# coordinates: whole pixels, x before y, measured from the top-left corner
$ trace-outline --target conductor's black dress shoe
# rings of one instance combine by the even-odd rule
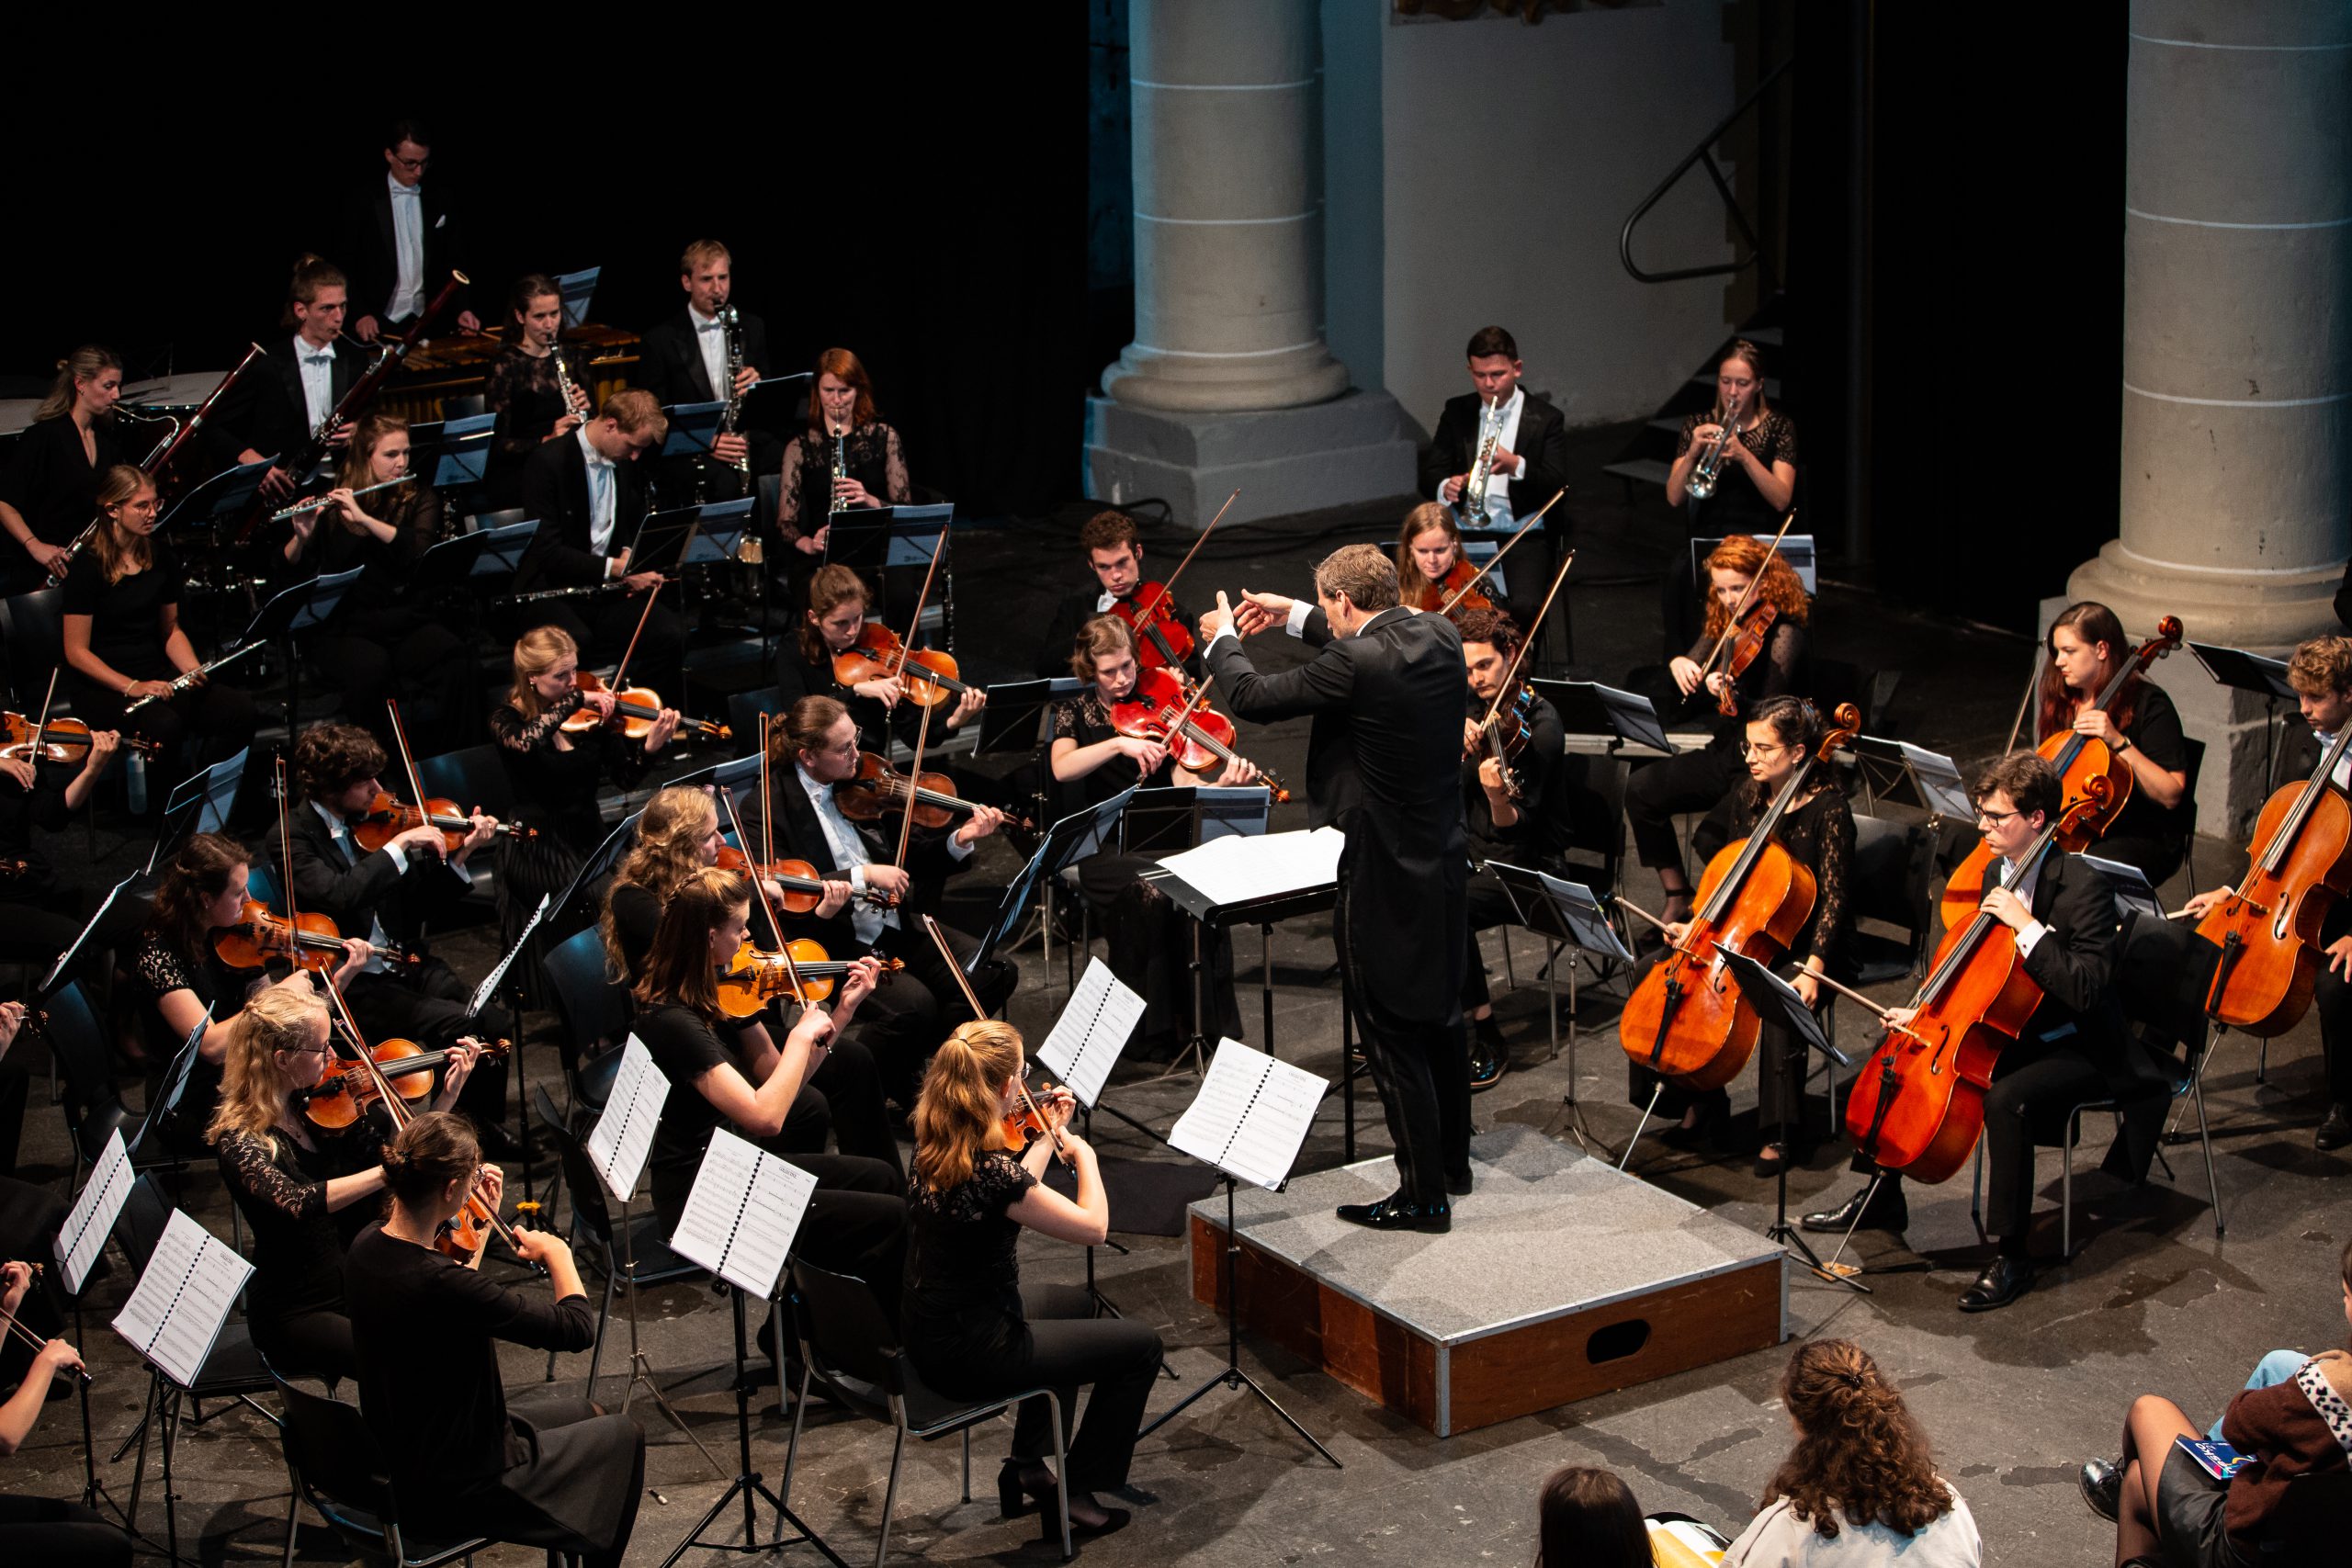
[[[1373,1204],[1339,1205],[1336,1215],[1343,1221],[1375,1230],[1411,1231],[1443,1235],[1451,1230],[1451,1204],[1420,1205],[1405,1201],[1399,1192]]]

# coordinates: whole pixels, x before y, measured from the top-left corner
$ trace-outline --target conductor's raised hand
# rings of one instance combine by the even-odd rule
[[[1285,624],[1294,608],[1295,602],[1284,595],[1245,590],[1242,603],[1236,610],[1237,632],[1245,637]]]
[[[1217,592],[1216,608],[1204,614],[1200,619],[1198,628],[1198,642],[1204,648],[1217,637],[1235,628],[1233,612],[1225,591]]]

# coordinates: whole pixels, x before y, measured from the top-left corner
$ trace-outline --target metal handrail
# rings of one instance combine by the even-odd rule
[[[1737,273],[1758,263],[1762,254],[1761,243],[1711,152],[1713,146],[1794,63],[1793,54],[1761,78],[1757,86],[1700,141],[1698,144],[1634,210],[1620,231],[1620,256],[1625,270],[1638,281],[1650,284]],[[1631,244],[1634,227],[1695,164],[1703,164],[1748,248],[1747,255],[1732,262],[1653,273],[1644,271],[1634,260]]]

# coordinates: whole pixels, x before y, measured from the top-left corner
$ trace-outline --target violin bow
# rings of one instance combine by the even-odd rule
[[[905,776],[907,797],[903,812],[900,836],[893,865],[900,868],[904,867],[910,842],[913,815],[921,794],[920,782],[923,755],[926,748],[929,721],[933,711],[930,705],[923,705],[919,724],[918,735],[909,770]]]
[[[760,797],[763,807],[763,855],[761,869],[775,864],[773,828],[775,809],[771,787],[771,735],[774,715],[763,711],[760,716],[759,749]],[[731,789],[728,794],[730,811],[733,806]]]
[[[1766,547],[1765,556],[1732,610],[1724,628],[1701,666],[1702,682],[1731,642],[1740,621],[1779,549],[1781,542],[1793,524],[1796,511],[1792,507]]]
[[[763,883],[764,866],[754,866],[748,878],[778,943],[776,952],[783,959],[787,978],[804,1012],[812,1010],[813,1004],[808,998],[790,949],[790,942],[775,906],[770,902]],[[740,819],[731,788],[720,784],[718,791],[725,804],[729,823],[734,829],[739,846],[747,841]],[[773,813],[763,800],[763,827]]]
[[[33,728],[30,739],[29,758],[37,769],[40,760],[42,741],[48,718],[51,713],[60,667],[53,666],[39,717]]]
[[[937,921],[927,912],[919,917],[977,1021],[986,1020],[989,1015],[978,1000],[967,977],[962,964],[954,953]],[[1058,1157],[1068,1160],[1068,1149],[1059,1131],[1040,1111],[1028,1090],[1024,1074],[1017,1085],[1023,1106],[1047,1132]]]
[[[285,756],[281,750],[275,759],[278,824],[281,840],[281,866],[288,956],[300,968],[296,895],[292,872],[291,840],[289,817],[290,796]]]
[[[616,701],[623,685],[626,672],[650,618],[650,615],[662,589],[668,585],[666,578],[648,593],[645,605],[628,643],[609,683],[609,688],[615,694]]]
[[[901,678],[915,646],[915,638],[920,630],[922,616],[933,583],[951,525],[944,522],[934,543],[926,572],[910,616],[908,632],[897,651],[897,665],[891,671],[892,678]]]
[[[1442,615],[1450,614],[1459,601],[1476,589],[1478,583],[1486,578],[1557,502],[1565,496],[1566,488],[1563,486],[1555,494],[1525,521],[1486,564],[1477,570],[1471,580],[1452,594],[1441,604],[1437,613]]]
[[[1163,601],[1172,597],[1172,586],[1241,492],[1238,487],[1220,507],[1207,526],[1202,530],[1177,566],[1159,584],[1159,593],[1137,612],[1136,621],[1138,626],[1148,626]]]
[[[425,795],[412,750],[406,739],[396,699],[387,697],[386,702],[389,721],[412,793],[412,803],[418,808],[421,822],[428,819],[424,808]]]
[[[1502,704],[1514,689],[1517,673],[1530,648],[1533,647],[1540,626],[1564,584],[1577,552],[1572,548],[1557,568],[1554,581],[1535,615],[1522,634],[1498,689],[1480,724],[1482,731],[1490,729]]]

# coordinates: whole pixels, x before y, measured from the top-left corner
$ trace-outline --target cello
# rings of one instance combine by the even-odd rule
[[[1849,1089],[1844,1124],[1859,1153],[1885,1169],[1931,1182],[1945,1180],[1965,1165],[1984,1128],[1984,1099],[2002,1049],[2014,1043],[2043,998],[2042,987],[2028,975],[2011,927],[1980,908],[1963,923],[1949,928],[1928,976],[1912,998],[1913,1018],[1889,1029]],[[2028,875],[2107,806],[2111,785],[2103,775],[2091,775],[2081,798],[2069,802],[2030,843],[2021,863]]]
[[[2205,1012],[2218,1022],[2265,1039],[2283,1033],[2299,1022],[2310,1005],[2323,953],[2322,931],[2336,901],[2352,889],[2352,807],[2332,780],[2352,740],[2352,722],[2343,725],[2312,774],[2303,784],[2281,787],[2263,806],[2251,840],[2248,872],[2203,916],[2196,933],[2221,950],[2205,998]]]
[[[1831,765],[1836,753],[1860,728],[1858,709],[1842,704],[1815,751],[1791,774],[1750,834],[1717,852],[1702,877],[1697,907],[1681,946],[1644,976],[1620,1015],[1620,1043],[1634,1062],[1688,1090],[1707,1091],[1724,1086],[1744,1068],[1757,1043],[1761,1021],[1731,976],[1720,954],[1734,951],[1769,968],[1781,958],[1812,913],[1817,892],[1815,876],[1772,838],[1776,825],[1804,792],[1815,768]]]
[[[2060,844],[2067,852],[2079,852],[2102,835],[2129,801],[2135,783],[2131,768],[2106,742],[2066,728],[2043,739],[2036,749],[2061,776],[2062,819],[2072,824]],[[1984,895],[1992,852],[1981,840],[1951,875],[1940,899],[1940,910],[1947,931],[1968,921]],[[2101,711],[2109,710],[2132,678],[2181,645],[2184,627],[2177,617],[2166,615],[2158,624],[2157,634],[2120,667],[2091,705]],[[2105,779],[2109,788],[2098,798],[2103,804],[2089,815],[2078,818],[2066,807],[2087,797],[2087,781],[2094,777]]]

